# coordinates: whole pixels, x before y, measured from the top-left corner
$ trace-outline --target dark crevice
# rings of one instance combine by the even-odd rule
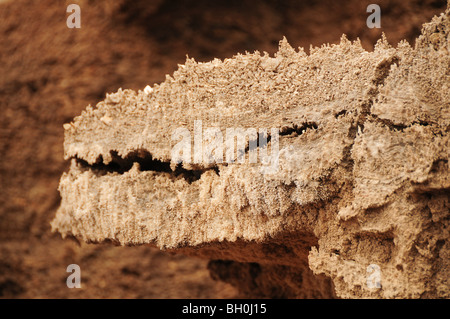
[[[151,171],[171,174],[175,178],[183,177],[189,183],[199,180],[204,172],[212,170],[220,177],[220,170],[217,165],[204,168],[190,169],[186,169],[182,167],[182,163],[177,164],[174,171],[171,167],[170,161],[163,161],[153,158],[152,154],[146,150],[141,149],[132,152],[122,158],[115,150],[110,152],[112,159],[109,164],[105,164],[102,155],[99,156],[94,164],[90,164],[85,160],[75,157],[76,162],[82,167],[92,170],[95,174],[103,175],[109,173],[123,174],[129,171],[135,163],[139,164],[140,171]],[[299,126],[295,125],[291,127],[283,127],[280,131],[280,136],[297,136],[302,134],[308,129],[317,129],[318,125],[313,122],[306,122]],[[266,147],[271,139],[271,135],[266,133],[258,134],[259,147]],[[249,150],[249,146],[253,140],[250,140],[245,149],[246,154]],[[267,138],[264,139],[264,134]],[[227,165],[225,162],[223,165]]]
[[[345,147],[344,147],[342,160],[341,165],[350,172],[353,172],[354,162],[352,155],[352,151],[356,137],[358,130],[357,125],[352,125],[349,130],[348,135],[352,140],[353,142],[349,145]],[[363,125],[362,128],[363,130]]]
[[[287,136],[296,137],[301,135],[308,129],[318,129],[318,125],[314,122],[304,122],[299,126],[295,124],[281,128],[279,132],[279,136]],[[249,152],[251,144],[256,145],[263,148],[266,147],[271,140],[271,134],[266,132],[264,133],[258,133],[257,140],[256,142],[254,139],[249,139],[249,143],[246,146],[244,154],[246,154]],[[237,155],[242,155],[241,153]]]
[[[119,166],[121,171],[125,172],[131,169],[134,163],[139,163],[141,171],[145,171],[168,172],[168,173],[172,172],[169,162],[164,162],[153,158],[149,152],[145,150],[138,150],[130,153],[123,158],[118,155],[115,151],[111,152],[112,158],[112,162]]]
[[[440,171],[444,171],[443,166],[448,166],[448,159],[436,159],[432,164],[430,171],[430,173],[437,173]]]
[[[371,119],[375,122],[382,124],[382,125],[387,127],[391,130],[394,130],[403,132],[408,126],[403,124],[396,124],[390,120],[386,119],[382,119],[377,116],[378,115],[371,114]]]
[[[431,124],[422,120],[414,121],[409,125],[401,124],[397,124],[388,119],[382,119],[377,116],[378,115],[372,114],[370,116],[372,121],[382,124],[382,125],[387,127],[391,130],[394,131],[394,130],[403,132],[406,129],[411,127],[415,125],[425,126],[429,126],[433,124]]]
[[[383,84],[384,84],[385,80],[389,75],[391,66],[394,64],[398,65],[400,60],[398,56],[394,56],[378,64],[375,70],[375,76],[373,80],[372,79],[372,83],[376,86]]]
[[[291,127],[283,127],[280,131],[280,136],[287,136],[291,135],[298,136],[302,134],[308,129],[314,129],[314,130],[318,128],[318,125],[314,122],[305,122],[298,126],[295,124]]]
[[[219,176],[219,168],[215,166],[207,168],[190,170],[183,168],[181,164],[178,164],[172,171],[170,162],[165,162],[157,159],[153,159],[152,154],[145,150],[138,150],[130,153],[126,156],[122,158],[115,151],[111,151],[112,161],[108,164],[104,164],[102,155],[100,155],[95,163],[91,165],[83,159],[76,158],[77,163],[83,167],[88,168],[99,174],[114,173],[123,174],[129,171],[135,163],[138,163],[140,167],[140,171],[149,171],[169,173],[173,175],[176,178],[182,177],[189,183],[199,180],[205,171],[212,170]]]
[[[391,67],[393,64],[400,65],[400,58],[396,56],[392,56],[377,65],[374,72],[374,76],[368,89],[366,93],[368,98],[361,104],[362,110],[358,121],[358,125],[364,125],[365,121],[371,116],[371,108],[373,104],[374,99],[376,99],[379,94],[379,86],[384,84],[387,77],[389,76]]]
[[[335,114],[335,117],[336,119],[342,116],[345,116],[347,112],[348,111],[344,109],[344,110],[341,111]]]

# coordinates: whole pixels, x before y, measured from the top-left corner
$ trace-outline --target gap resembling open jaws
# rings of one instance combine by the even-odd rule
[[[183,167],[182,163],[177,164],[173,170],[170,161],[164,161],[153,158],[153,155],[147,150],[143,149],[139,149],[129,153],[125,156],[120,156],[117,151],[110,151],[112,160],[107,164],[104,163],[103,156],[99,155],[95,163],[90,164],[85,160],[76,156],[74,158],[78,165],[102,174],[107,173],[112,173],[123,174],[129,171],[135,163],[139,164],[139,171],[148,171],[161,172],[173,174],[175,178],[183,177],[189,184],[200,179],[202,174],[208,170],[212,170],[219,176],[220,169],[218,165],[213,165],[206,167],[201,167],[200,165],[192,166],[195,169],[187,169]],[[284,136],[297,137],[303,134],[308,129],[316,130],[319,126],[314,122],[306,122],[299,125],[294,124],[290,126],[280,128],[280,136]],[[272,134],[268,133],[265,141],[261,146],[261,136],[258,136],[258,147],[267,147],[271,140]],[[246,144],[245,153],[248,153],[250,141],[247,139]],[[221,165],[227,165],[227,163],[221,163]]]

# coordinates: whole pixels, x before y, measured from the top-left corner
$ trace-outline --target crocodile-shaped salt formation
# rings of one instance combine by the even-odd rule
[[[394,48],[383,37],[372,52],[365,51],[358,41],[352,42],[343,37],[340,44],[312,48],[309,56],[300,48],[297,52],[283,39],[274,58],[257,52],[199,64],[190,59],[162,83],[138,92],[123,90],[110,94],[94,108],[90,107],[65,128],[65,158],[71,160],[70,171],[62,176],[60,184],[61,205],[52,224],[54,230],[92,242],[112,241],[124,245],[150,244],[167,250],[209,258],[212,276],[238,286],[243,293],[267,297],[358,297],[387,298],[450,297],[449,195],[450,65],[449,9],[426,25],[414,48],[404,41]],[[277,128],[279,132],[278,172],[270,175],[261,170],[261,163],[173,164],[171,152],[174,146],[173,132],[180,127],[194,133],[194,122],[200,120],[205,127],[230,128]],[[375,286],[368,281],[373,275],[377,270],[378,280]]]

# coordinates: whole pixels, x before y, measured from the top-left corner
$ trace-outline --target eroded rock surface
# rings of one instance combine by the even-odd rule
[[[450,100],[450,23],[448,11],[425,25],[414,49],[404,41],[394,48],[383,37],[372,52],[365,51],[357,41],[353,43],[343,37],[340,44],[313,49],[308,56],[302,49],[294,50],[284,38],[275,57],[257,53],[241,55],[222,61],[198,63],[191,59],[163,83],[144,91],[119,90],[65,126],[65,158],[72,161],[70,171],[62,176],[60,186],[62,202],[52,227],[64,235],[73,235],[90,242],[112,241],[125,245],[151,244],[161,248],[211,259],[210,267],[213,277],[233,283],[247,294],[269,297],[363,297],[386,298],[450,297],[449,195],[450,191],[449,156]],[[171,162],[174,145],[173,132],[183,127],[194,136],[195,122],[200,120],[204,129],[217,127],[225,137],[227,128],[276,128],[280,131],[278,172],[263,170],[263,163],[184,163],[178,166]],[[381,288],[371,288],[367,281],[373,274],[373,264],[379,269]]]

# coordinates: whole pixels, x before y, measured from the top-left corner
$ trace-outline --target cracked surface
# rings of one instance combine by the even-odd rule
[[[280,295],[284,297],[364,297],[389,298],[450,297],[448,239],[450,178],[448,173],[450,108],[449,11],[425,25],[414,49],[403,41],[394,49],[382,38],[373,52],[366,52],[358,42],[350,42],[343,36],[341,44],[312,49],[309,55],[293,49],[284,38],[275,57],[257,53],[203,63],[190,59],[149,94],[143,91],[120,90],[65,125],[65,159],[72,159],[70,171],[62,176],[60,186],[62,202],[52,226],[64,235],[74,235],[90,242],[114,241],[123,245],[151,244],[161,248],[211,259],[210,270],[216,278],[233,283],[243,291],[257,291],[260,296]],[[195,120],[202,120],[203,128],[218,127],[225,134],[225,128],[277,128],[281,130],[279,168],[278,174],[264,174],[259,163],[199,165],[184,164],[177,168],[171,165],[172,135],[177,128],[186,128],[193,134]],[[367,287],[367,266],[377,263],[381,270],[381,290]]]

